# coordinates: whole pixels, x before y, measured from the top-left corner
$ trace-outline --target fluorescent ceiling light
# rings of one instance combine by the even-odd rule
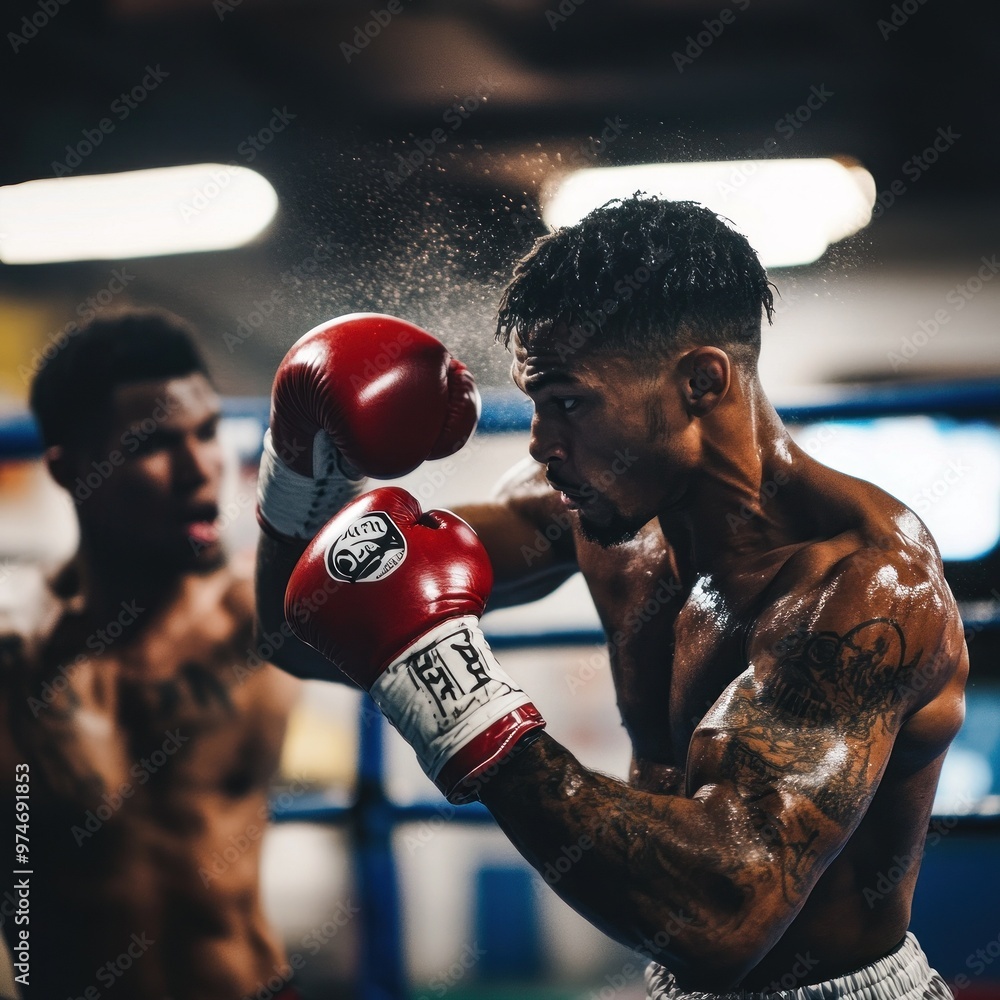
[[[228,249],[246,244],[259,235],[274,217],[278,206],[277,194],[269,182],[255,171],[235,165],[199,164],[110,174],[42,179],[0,188],[0,260],[11,265],[83,260],[107,260]]]
[[[571,225],[610,199],[627,197],[639,191],[673,200],[694,200],[729,219],[746,236],[767,268],[807,264],[819,258],[829,245],[858,231],[870,221],[876,195],[875,181],[866,169],[830,159],[778,159],[643,165],[584,169],[558,178],[542,192],[542,218],[552,228]]]

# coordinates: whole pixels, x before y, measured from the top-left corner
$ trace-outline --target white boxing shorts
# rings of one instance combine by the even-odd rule
[[[720,994],[684,990],[677,985],[672,974],[662,966],[651,962],[646,971],[647,1000],[766,1000],[776,998],[783,1000],[952,1000],[953,995],[942,977],[929,966],[926,956],[912,933],[907,933],[902,943],[886,956],[854,972],[820,983],[772,992],[760,992],[741,990]]]

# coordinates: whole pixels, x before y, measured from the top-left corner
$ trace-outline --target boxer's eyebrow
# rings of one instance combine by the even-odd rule
[[[529,375],[524,381],[525,392],[538,392],[550,384],[576,384],[578,381],[575,376],[567,372],[555,370],[548,370],[535,375]]]

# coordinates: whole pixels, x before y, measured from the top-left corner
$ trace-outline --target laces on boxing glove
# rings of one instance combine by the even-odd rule
[[[327,521],[345,505],[363,492],[365,480],[363,475],[350,464],[333,444],[326,433],[318,431],[313,440],[313,476],[307,476],[290,469],[275,451],[270,429],[265,433],[258,480],[257,497],[258,517],[263,525],[279,535],[290,538],[311,539]]]

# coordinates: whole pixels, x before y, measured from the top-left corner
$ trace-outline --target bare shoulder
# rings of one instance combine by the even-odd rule
[[[517,463],[500,480],[487,501],[455,507],[455,512],[469,523],[476,532],[488,553],[494,569],[494,585],[490,607],[496,608],[534,601],[550,593],[578,570],[577,557],[572,520],[545,479],[544,468],[529,458]]]
[[[900,723],[944,694],[959,717],[967,664],[963,626],[937,550],[919,519],[896,501],[897,507],[834,537],[807,545],[786,562],[771,588],[774,596],[757,620],[751,642],[759,661],[771,663],[779,673],[809,674],[823,688],[822,703],[834,708],[842,695],[845,712],[855,711],[861,697],[897,710]]]
[[[506,501],[519,499],[528,500],[541,500],[547,495],[554,496],[553,492],[546,482],[544,467],[527,456],[505,472],[497,482],[492,491],[492,499]]]
[[[490,500],[514,507],[520,512],[534,521],[547,521],[558,511],[562,510],[558,495],[547,482],[544,467],[528,456],[508,469],[498,480],[491,491]]]
[[[255,598],[252,568],[241,563],[231,563],[226,566],[224,578],[222,582],[222,601],[226,609],[240,622],[252,624],[255,613]]]
[[[492,491],[492,500],[505,506],[534,527],[546,541],[551,543],[553,552],[564,559],[573,560],[576,556],[574,534],[570,527],[572,522],[561,502],[558,494],[548,483],[545,476],[545,468],[531,458],[527,457],[511,467],[499,480]]]

